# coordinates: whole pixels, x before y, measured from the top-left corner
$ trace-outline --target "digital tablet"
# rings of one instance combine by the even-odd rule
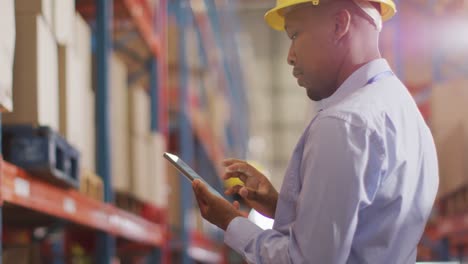
[[[220,197],[221,197],[225,198],[217,191],[211,186],[199,175],[188,165],[181,159],[177,156],[173,154],[165,152],[163,156],[179,171],[188,179],[192,182],[193,180],[198,179],[205,183],[209,190],[214,194]]]

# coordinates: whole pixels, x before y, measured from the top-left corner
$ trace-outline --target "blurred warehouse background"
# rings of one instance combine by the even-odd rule
[[[292,150],[303,130],[316,113],[316,108],[296,82],[286,61],[290,42],[285,33],[271,30],[263,20],[264,13],[276,4],[273,0],[0,0],[0,98],[3,159],[0,168],[0,214],[2,227],[1,254],[3,263],[241,263],[242,259],[223,244],[223,232],[201,218],[190,184],[161,157],[165,151],[176,153],[221,192],[225,184],[221,179],[223,159],[230,157],[248,160],[267,175],[279,190]],[[433,133],[438,150],[440,181],[437,203],[418,249],[418,261],[445,261],[468,263],[468,0],[397,0],[397,16],[384,25],[381,37],[381,52],[412,94]],[[251,214],[251,220],[267,229],[271,221]]]

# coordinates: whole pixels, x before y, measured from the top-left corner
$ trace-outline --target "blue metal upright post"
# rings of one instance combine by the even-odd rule
[[[248,133],[242,130],[247,127],[242,124],[242,120],[246,112],[244,112],[244,104],[241,90],[243,89],[240,76],[237,75],[238,73],[234,64],[239,62],[234,58],[238,55],[235,52],[236,47],[235,39],[232,35],[232,33],[223,35],[223,32],[233,32],[232,27],[232,19],[229,18],[229,7],[226,7],[225,14],[219,15],[214,0],[204,0],[207,8],[209,19],[215,35],[215,41],[224,56],[221,62],[224,70],[226,82],[226,90],[229,95],[230,103],[231,119],[226,131],[227,141],[231,150],[233,150],[235,155],[241,157],[245,157],[246,149],[246,143],[243,143]],[[222,24],[231,26],[231,28],[222,28]],[[222,23],[221,18],[224,20],[228,23]]]
[[[153,249],[150,254],[147,258],[146,263],[149,264],[155,264],[163,262],[161,261],[162,257],[161,250],[157,249]]]
[[[159,129],[159,112],[158,95],[159,91],[158,90],[158,75],[157,77],[158,69],[158,62],[157,60],[154,56],[151,60],[150,67],[150,84],[151,116],[151,131],[156,133]]]
[[[185,47],[186,43],[185,29],[188,25],[188,19],[190,12],[188,11],[189,3],[184,0],[179,0],[176,13],[178,24],[178,38],[180,79],[179,114],[179,126],[180,152],[181,158],[189,164],[193,164],[194,147],[192,127],[189,118],[188,105],[189,101],[188,97],[188,76],[189,72],[186,60],[186,51]],[[182,226],[181,230],[182,234],[182,264],[189,264],[193,262],[187,253],[189,244],[190,235],[186,222],[189,216],[189,213],[193,206],[193,200],[191,186],[187,180],[181,178],[185,176],[181,176],[180,185],[180,192],[182,204],[181,213],[181,222]]]
[[[151,128],[152,133],[159,131],[159,115],[158,106],[159,108],[158,99],[158,79],[157,72],[158,74],[157,63],[158,63],[155,57],[152,57],[150,65],[150,89],[151,120],[149,120]],[[161,249],[158,247],[151,249],[151,255],[147,257],[147,264],[152,264],[161,263],[162,258]],[[160,175],[157,176],[160,177]]]
[[[440,249],[439,256],[439,260],[442,261],[449,261],[451,256],[450,255],[450,243],[448,238],[444,238],[443,240],[442,238]]]
[[[105,202],[113,202],[110,156],[111,151],[110,138],[110,128],[109,94],[109,59],[112,48],[112,32],[113,10],[113,0],[95,0],[97,8],[96,13],[96,25],[95,38],[97,42],[97,73],[96,104],[96,117],[97,169],[97,173],[102,177],[104,188],[104,198]],[[96,255],[98,264],[110,264],[112,259],[115,255],[115,240],[109,233],[99,232]]]
[[[249,133],[248,122],[248,118],[249,108],[246,95],[245,85],[245,81],[242,70],[241,66],[239,45],[236,36],[237,32],[239,31],[238,22],[234,15],[237,9],[234,2],[226,1],[226,4],[228,11],[227,17],[229,18],[229,22],[224,24],[230,25],[232,30],[235,34],[231,34],[227,35],[231,38],[227,43],[232,43],[233,47],[230,49],[233,53],[232,57],[233,61],[233,69],[235,77],[234,79],[237,82],[234,87],[238,93],[238,102],[240,104],[234,107],[239,109],[239,117],[234,117],[239,120],[240,130],[240,142],[238,142],[240,150],[240,158],[245,159],[247,154]]]

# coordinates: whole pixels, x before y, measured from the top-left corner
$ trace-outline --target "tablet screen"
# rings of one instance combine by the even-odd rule
[[[212,193],[221,197],[223,197],[221,194],[212,187],[199,175],[188,165],[181,159],[177,156],[173,154],[165,152],[163,156],[182,173],[185,177],[191,181],[198,179],[205,183],[208,187],[208,188]]]

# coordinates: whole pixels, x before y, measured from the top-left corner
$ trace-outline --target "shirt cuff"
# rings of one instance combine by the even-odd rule
[[[230,247],[242,255],[245,255],[245,250],[252,239],[264,231],[255,224],[251,222],[248,218],[242,217],[236,217],[231,221],[226,230],[224,238],[224,242]]]

